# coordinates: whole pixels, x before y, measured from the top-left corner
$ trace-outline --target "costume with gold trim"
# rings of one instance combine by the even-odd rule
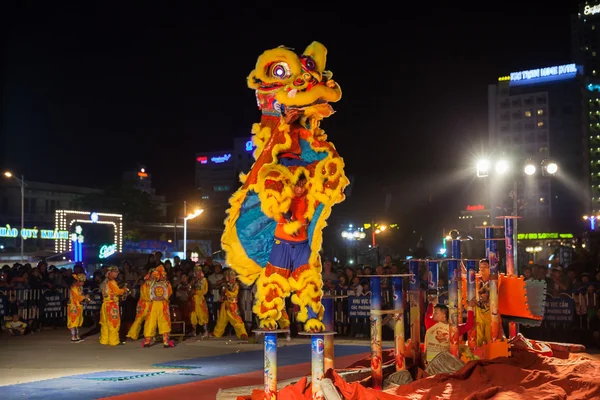
[[[157,331],[162,337],[164,347],[174,347],[173,341],[169,340],[169,335],[171,330],[171,326],[169,300],[172,294],[172,288],[167,279],[167,275],[163,266],[159,265],[155,270],[150,273],[149,288],[150,309],[144,325],[144,335],[145,339],[143,343],[144,348],[152,345]]]
[[[87,279],[86,274],[73,274],[74,282],[71,286],[69,292],[69,297],[67,321],[67,327],[70,329],[72,341],[81,341],[79,330],[83,323],[83,317],[84,301],[89,300],[88,296],[84,295],[82,288]]]
[[[332,73],[325,70],[327,49],[320,43],[314,41],[300,56],[284,47],[267,50],[259,57],[255,68],[248,77],[248,86],[256,91],[258,105],[262,112],[261,122],[252,127],[255,163],[248,174],[239,176],[243,185],[231,198],[221,244],[227,255],[226,261],[239,275],[240,281],[247,285],[257,283],[256,301],[252,311],[258,316],[262,328],[273,329],[283,324],[285,298],[293,293],[292,302],[299,306],[298,320],[305,323],[306,331],[320,331],[324,329],[323,322],[321,263],[319,253],[322,243],[322,231],[334,205],[344,200],[344,188],[350,183],[343,172],[344,162],[319,125],[321,120],[334,114],[329,102],[337,102],[341,97],[341,88],[332,79]],[[276,235],[276,229],[294,238],[304,229],[306,233],[306,258],[296,247],[275,250],[284,255],[278,259],[294,259],[294,266],[269,264],[275,246],[286,238]],[[294,188],[301,177],[306,179],[303,218],[285,218],[293,211]]]
[[[134,340],[138,340],[142,325],[146,320],[149,314],[151,305],[150,296],[150,281],[151,273],[154,269],[151,269],[144,278],[144,283],[140,287],[140,297],[137,304],[136,309],[136,314],[135,319],[128,332],[126,336]]]
[[[202,325],[205,330],[205,335],[208,335],[207,324],[208,324],[209,316],[208,309],[205,297],[208,291],[208,282],[203,273],[202,266],[196,266],[194,269],[195,277],[194,275],[193,291],[193,295],[190,300],[192,304],[192,311],[190,317],[192,326],[195,334],[197,325]]]
[[[107,269],[106,279],[101,285],[101,289],[103,300],[100,316],[101,333],[100,336],[100,343],[104,345],[116,346],[120,344],[119,332],[121,323],[119,302],[121,297],[129,291],[125,288],[120,288],[111,274],[119,272],[117,267],[112,266]]]
[[[235,272],[228,268],[225,272],[226,283],[222,290],[222,302],[216,324],[212,336],[219,337],[223,335],[228,324],[232,325],[238,338],[243,339],[247,339],[248,337],[244,324],[244,322],[240,315],[238,304],[239,285],[236,279]]]

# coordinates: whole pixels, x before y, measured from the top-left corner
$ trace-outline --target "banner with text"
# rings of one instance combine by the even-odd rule
[[[371,303],[370,296],[348,296],[348,317],[352,318],[363,317],[370,317]]]
[[[567,323],[573,321],[574,313],[574,300],[570,298],[564,297],[557,298],[551,297],[547,297],[545,301],[545,307],[544,320],[547,322],[560,322]]]

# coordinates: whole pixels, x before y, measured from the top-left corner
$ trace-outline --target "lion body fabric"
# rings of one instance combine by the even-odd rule
[[[289,49],[281,47],[265,51],[258,59],[256,66],[248,78],[248,86],[255,90],[259,108],[262,112],[261,122],[252,127],[255,161],[249,173],[240,175],[242,186],[232,195],[221,246],[226,251],[226,262],[236,271],[241,282],[247,285],[257,284],[253,311],[260,320],[260,327],[266,329],[286,328],[290,323],[285,309],[285,298],[292,295],[291,301],[299,307],[298,321],[304,322],[306,331],[322,331],[324,327],[322,321],[323,312],[320,250],[322,245],[322,231],[334,205],[344,200],[344,188],[350,183],[344,173],[344,163],[320,126],[320,121],[334,113],[329,102],[338,102],[342,91],[325,67],[327,50],[321,43],[313,42],[300,57]]]

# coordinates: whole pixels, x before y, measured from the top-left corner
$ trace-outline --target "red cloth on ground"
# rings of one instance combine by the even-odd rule
[[[382,392],[367,388],[357,382],[347,383],[336,372],[328,371],[325,376],[332,380],[345,399],[352,400],[415,400],[438,399],[483,400],[491,399],[500,400],[530,399],[545,400],[567,399],[572,400],[584,400],[600,398],[600,362],[571,353],[568,358],[546,357],[529,351],[513,349],[513,356],[509,358],[499,358],[487,361],[472,361],[453,374],[440,374],[426,378]],[[296,384],[282,388],[278,394],[278,400],[303,400],[311,398],[311,388],[304,378]],[[238,400],[252,400],[263,399],[264,394],[262,390],[255,390],[251,397],[238,397]],[[370,363],[368,358],[353,364],[352,368],[369,367]],[[392,352],[384,351],[384,360],[393,356]]]

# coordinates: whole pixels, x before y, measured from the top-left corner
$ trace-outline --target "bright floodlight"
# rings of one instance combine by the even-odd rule
[[[552,162],[546,166],[546,169],[547,173],[551,174],[555,174],[556,173],[558,169],[558,165],[556,163]]]
[[[529,163],[525,166],[524,170],[525,174],[530,175],[531,175],[535,174],[536,170],[536,168],[534,164],[533,163]]]
[[[479,177],[483,177],[487,176],[489,171],[490,165],[489,160],[485,159],[482,159],[477,162],[476,166],[477,170],[477,176]]]
[[[4,175],[9,178],[13,177],[12,176],[12,173],[7,171],[8,172],[4,172]]]
[[[502,174],[508,171],[509,165],[507,161],[505,160],[501,160],[496,163],[495,168],[497,173]]]

